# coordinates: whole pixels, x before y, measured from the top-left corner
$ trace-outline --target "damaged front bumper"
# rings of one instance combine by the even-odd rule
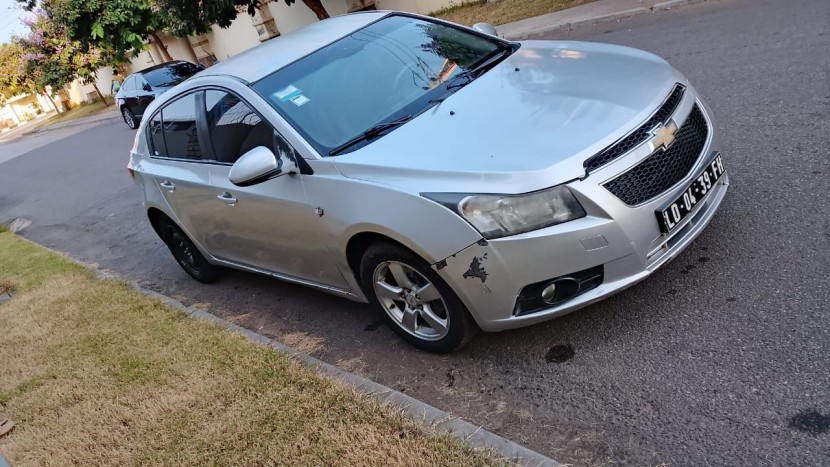
[[[688,215],[668,235],[661,232],[655,213],[661,206],[676,199],[720,149],[713,131],[698,163],[682,181],[658,197],[640,206],[627,206],[601,185],[638,162],[644,155],[635,153],[594,173],[590,177],[567,184],[588,212],[587,217],[536,231],[488,241],[482,240],[435,264],[434,269],[453,288],[481,328],[486,331],[498,331],[530,325],[558,317],[607,297],[639,282],[683,251],[703,230],[711,220],[725,196],[729,182],[728,170]],[[553,305],[525,311],[516,303],[525,287],[586,271],[601,271],[601,279],[593,281],[588,289]]]

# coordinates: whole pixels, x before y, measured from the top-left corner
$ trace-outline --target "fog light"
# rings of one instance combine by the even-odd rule
[[[544,288],[541,294],[542,300],[547,303],[551,303],[555,300],[556,296],[556,291],[557,289],[555,281],[554,283],[551,283]]]

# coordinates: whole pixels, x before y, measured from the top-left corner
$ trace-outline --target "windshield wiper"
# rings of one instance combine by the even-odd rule
[[[513,50],[508,47],[496,51],[492,56],[487,58],[475,67],[464,71],[452,77],[448,82],[446,86],[447,92],[441,96],[428,102],[430,104],[438,104],[442,102],[456,90],[469,84],[500,61],[506,55]],[[465,82],[456,82],[461,80]]]
[[[334,156],[359,143],[373,139],[379,136],[389,130],[404,124],[414,118],[412,115],[406,115],[404,116],[389,122],[385,122],[377,124],[355,137],[336,147],[329,152],[329,156]]]

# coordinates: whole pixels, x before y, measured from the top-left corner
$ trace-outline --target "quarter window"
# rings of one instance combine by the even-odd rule
[[[135,84],[136,80],[135,76],[130,76],[123,85],[123,89],[126,91],[131,91],[135,90]]]
[[[196,123],[196,93],[192,93],[173,101],[162,109],[161,114],[163,125],[164,140],[166,144],[166,155],[161,155],[158,146],[154,147],[160,156],[173,158],[199,160],[203,158]],[[152,132],[152,121],[151,123],[151,134]]]
[[[275,132],[268,123],[262,120],[247,104],[234,94],[222,91],[208,90],[205,94],[206,120],[216,160],[221,162],[232,163],[248,151],[259,146],[267,147],[277,154],[274,138]]]
[[[157,112],[152,118],[149,124],[149,132],[153,150],[153,156],[167,157],[167,154],[164,140],[162,123],[161,112]]]

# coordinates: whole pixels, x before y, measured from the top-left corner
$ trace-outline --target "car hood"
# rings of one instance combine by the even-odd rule
[[[525,41],[520,49],[503,62],[428,111],[361,149],[336,157],[335,164],[344,176],[399,186],[414,192],[448,191],[453,192],[519,193],[541,189],[584,176],[583,161],[618,139],[644,121],[664,101],[677,81],[685,84],[685,78],[664,60],[647,52],[620,46],[581,42],[549,41]]]

